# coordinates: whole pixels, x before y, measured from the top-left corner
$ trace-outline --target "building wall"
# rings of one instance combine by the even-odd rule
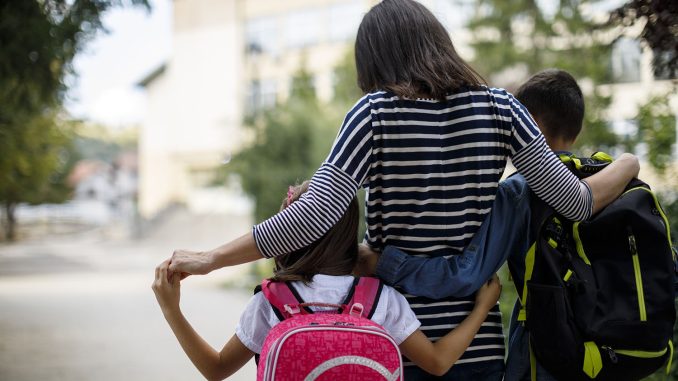
[[[172,55],[165,64],[165,70],[145,85],[149,99],[147,117],[143,124],[140,140],[140,212],[145,217],[151,217],[172,203],[187,203],[193,193],[207,185],[202,174],[216,167],[238,147],[241,140],[242,100],[241,76],[242,71],[241,2],[236,0],[174,0],[174,26]]]

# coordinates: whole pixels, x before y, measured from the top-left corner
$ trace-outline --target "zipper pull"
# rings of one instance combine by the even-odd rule
[[[608,354],[608,356],[613,364],[615,364],[618,362],[618,358],[615,351],[611,348],[608,346],[601,346],[601,348],[605,350]]]
[[[632,255],[637,255],[637,249],[635,236],[632,234],[630,234],[628,238],[629,243],[629,247]]]

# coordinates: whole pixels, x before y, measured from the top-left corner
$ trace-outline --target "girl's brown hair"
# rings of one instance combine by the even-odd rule
[[[274,281],[301,281],[308,283],[312,281],[313,276],[317,274],[336,275],[347,275],[351,274],[357,262],[358,256],[358,231],[359,209],[357,200],[354,196],[343,216],[325,235],[310,245],[288,254],[281,255],[275,258]],[[281,210],[288,207],[309,189],[309,180],[301,184],[291,187],[286,198],[282,201]]]
[[[372,8],[364,17],[359,27],[355,45],[355,57],[359,87],[366,93],[382,90],[388,90],[399,96],[412,99],[417,98],[434,98],[443,100],[447,94],[463,87],[475,87],[485,83],[484,79],[465,62],[457,53],[445,28],[425,6],[413,0],[384,0]]]

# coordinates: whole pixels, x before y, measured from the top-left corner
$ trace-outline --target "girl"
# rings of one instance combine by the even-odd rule
[[[205,274],[215,269],[292,252],[308,245],[324,235],[341,217],[360,187],[367,188],[366,216],[367,224],[366,243],[377,252],[390,244],[412,255],[435,257],[462,254],[491,208],[503,170],[509,158],[538,197],[570,220],[583,220],[606,205],[635,174],[631,171],[622,171],[623,176],[614,177],[615,169],[610,167],[582,181],[569,172],[547,146],[544,138],[526,109],[506,90],[487,87],[482,79],[456,52],[448,33],[428,9],[414,0],[384,0],[376,5],[363,17],[354,46],[359,87],[366,93],[347,114],[328,157],[312,178],[308,192],[291,207],[254,227],[252,231],[229,243],[207,252],[175,251],[171,258],[170,271],[191,274]],[[464,355],[444,379],[467,380],[501,380],[503,376],[504,341],[499,311],[493,311]],[[473,311],[473,297],[438,300],[406,296],[430,338],[442,337]],[[412,365],[406,364],[405,375],[408,380],[429,379]],[[637,168],[637,160],[621,165]]]
[[[220,352],[216,351],[197,334],[182,314],[179,306],[180,274],[174,273],[170,276],[168,272],[169,260],[157,266],[153,289],[164,316],[185,352],[204,377],[210,380],[226,378],[242,367],[256,353],[260,352],[265,338],[273,326],[279,322],[273,310],[261,292],[254,295],[242,315],[235,334]],[[353,197],[347,210],[335,225],[320,239],[307,247],[276,258],[275,281],[290,281],[305,301],[316,301],[328,303],[341,303],[353,282],[352,271],[358,259],[357,235],[359,214],[357,200]],[[461,324],[435,343],[431,343],[418,328],[420,324],[403,296],[390,287],[384,286],[372,320],[383,326],[399,345],[402,353],[428,372],[439,375],[448,371],[468,346],[492,307],[496,305],[500,292],[500,285],[496,275],[480,289],[476,295],[474,308]],[[286,209],[308,190],[309,181],[292,188],[283,202],[282,209]]]

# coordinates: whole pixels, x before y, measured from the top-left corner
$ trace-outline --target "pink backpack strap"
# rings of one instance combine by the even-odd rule
[[[343,312],[350,315],[351,311],[358,312],[359,308],[356,304],[362,305],[362,316],[371,319],[376,309],[383,287],[383,283],[378,278],[370,277],[359,277],[354,283],[352,289],[349,293],[349,297],[346,303],[347,307]]]
[[[284,307],[287,305],[297,307],[303,302],[290,286],[287,282],[275,282],[267,279],[262,282],[261,287],[265,297],[273,307],[281,321],[290,317],[293,315]]]

